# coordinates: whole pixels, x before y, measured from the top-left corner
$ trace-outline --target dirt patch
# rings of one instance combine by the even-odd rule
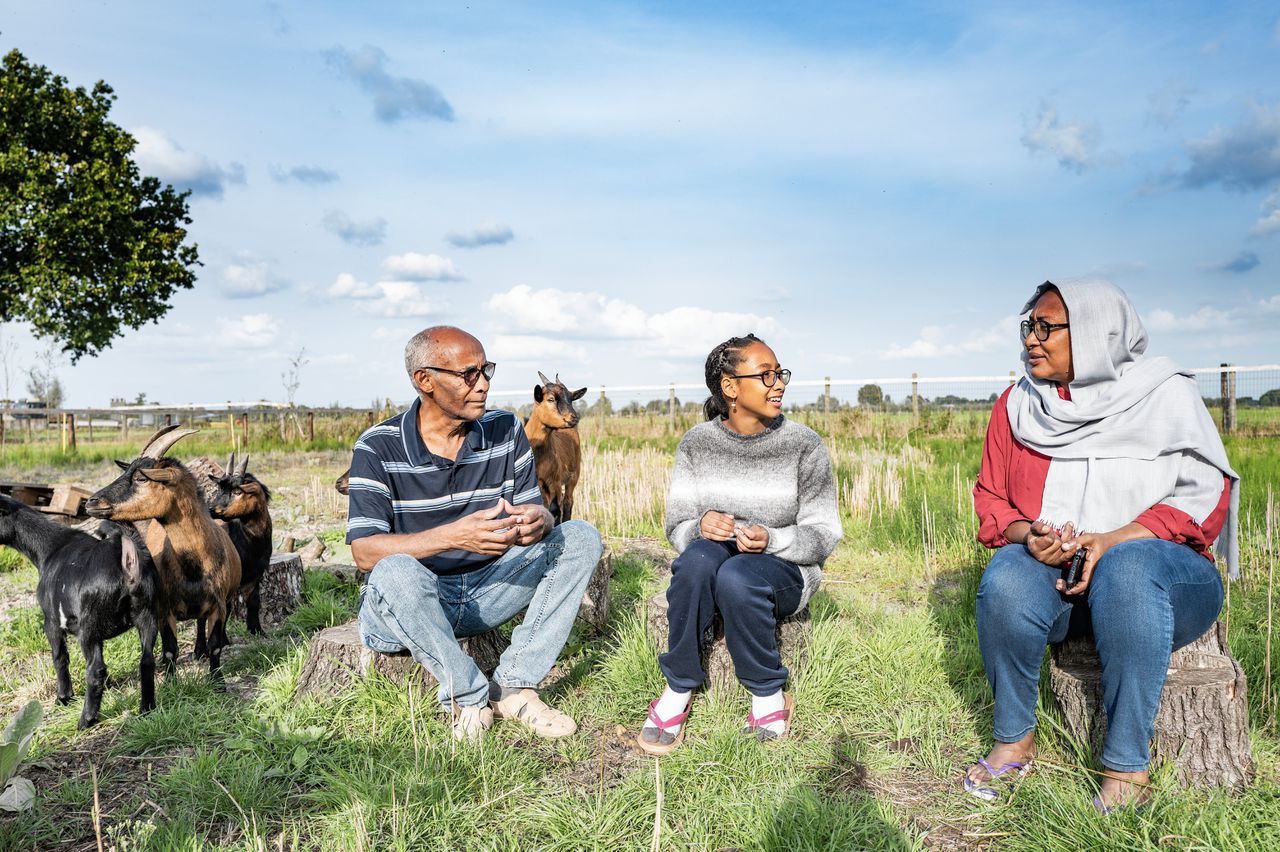
[[[592,757],[572,765],[567,771],[567,779],[571,785],[586,790],[608,790],[620,785],[627,776],[644,767],[649,758],[639,752],[635,744],[634,733],[621,726],[610,726],[590,731],[594,753]]]

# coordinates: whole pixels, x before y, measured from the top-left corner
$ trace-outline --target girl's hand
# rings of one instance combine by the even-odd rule
[[[739,551],[746,553],[763,553],[768,545],[769,537],[768,531],[765,527],[758,525],[749,525],[736,528],[735,540]]]
[[[735,537],[734,516],[718,511],[710,510],[703,514],[700,523],[700,533],[703,538],[715,541],[727,541]]]

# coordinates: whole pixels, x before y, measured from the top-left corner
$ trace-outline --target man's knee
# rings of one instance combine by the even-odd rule
[[[563,538],[563,549],[566,554],[583,557],[584,561],[589,561],[592,567],[597,563],[603,552],[603,540],[598,531],[590,524],[582,520],[569,520],[554,528],[553,533]]]
[[[405,554],[391,554],[379,561],[370,572],[365,584],[371,589],[376,590],[380,597],[387,599],[395,599],[410,595],[419,598],[433,598],[437,596],[437,576],[413,557]]]

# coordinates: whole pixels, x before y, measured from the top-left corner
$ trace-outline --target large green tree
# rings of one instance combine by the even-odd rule
[[[19,320],[30,323],[37,335],[57,339],[73,362],[83,355],[100,352],[127,327],[136,329],[165,315],[175,290],[193,287],[198,259],[197,246],[187,242],[188,192],[178,192],[154,177],[142,176],[131,158],[136,142],[130,134],[107,118],[115,97],[111,88],[101,80],[90,89],[69,87],[66,80],[13,50],[4,57],[0,73],[0,321]]]

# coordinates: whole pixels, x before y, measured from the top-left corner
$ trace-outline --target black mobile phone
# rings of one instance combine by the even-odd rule
[[[1079,548],[1074,554],[1069,562],[1064,564],[1062,572],[1062,577],[1065,589],[1069,589],[1078,583],[1081,571],[1087,555],[1087,550],[1084,548]]]

